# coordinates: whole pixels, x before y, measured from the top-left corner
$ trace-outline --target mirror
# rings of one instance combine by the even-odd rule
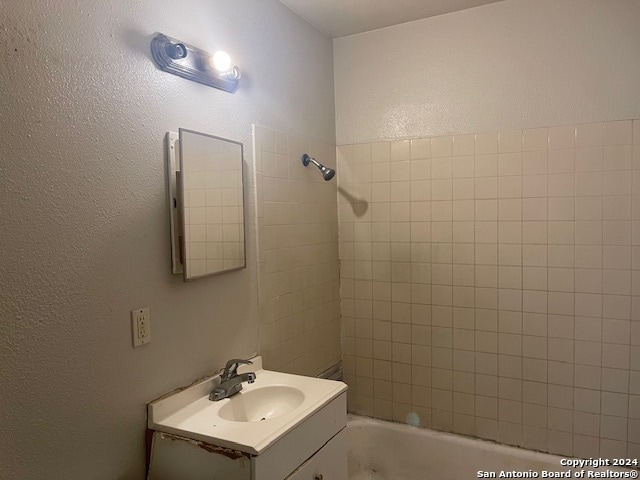
[[[242,143],[186,129],[179,129],[178,139],[174,134],[168,133],[169,153],[178,154],[179,162],[174,161],[174,166],[169,168],[175,181],[175,191],[170,196],[172,200],[172,237],[179,247],[173,249],[173,273],[182,273],[186,281],[246,267],[245,244],[243,185],[243,147]]]

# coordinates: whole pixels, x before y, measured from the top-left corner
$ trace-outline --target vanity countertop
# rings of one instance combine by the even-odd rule
[[[253,365],[244,365],[239,369],[239,373],[252,371],[256,373],[256,379],[253,384],[243,383],[243,390],[230,398],[218,401],[209,401],[209,394],[219,381],[219,376],[210,377],[176,393],[168,395],[148,405],[148,428],[155,430],[173,434],[240,451],[254,455],[258,455],[283,436],[341,394],[348,388],[343,382],[263,370],[261,357],[252,358]],[[283,409],[282,403],[278,403],[277,392],[295,390],[303,393],[297,399],[295,407],[281,411],[271,418],[259,419],[255,421],[234,421],[223,418],[237,405],[244,409],[245,399],[255,398],[262,393],[257,390],[267,391],[266,386],[270,392],[268,402],[272,402],[275,409]]]

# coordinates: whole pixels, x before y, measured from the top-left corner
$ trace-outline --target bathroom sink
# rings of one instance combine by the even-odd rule
[[[232,449],[252,455],[259,455],[281,438],[346,392],[347,386],[342,382],[282,373],[262,369],[262,357],[255,357],[252,365],[243,365],[238,368],[238,373],[255,372],[256,378],[254,384],[243,383],[243,389],[231,397],[216,401],[209,400],[209,394],[219,382],[219,376],[207,378],[189,387],[163,397],[148,405],[148,425],[149,429],[200,441],[213,445]]]
[[[299,389],[294,387],[281,385],[273,385],[240,392],[230,398],[219,410],[218,415],[223,419],[238,422],[255,422],[273,419],[290,412],[297,408],[303,402],[305,397],[303,392]]]

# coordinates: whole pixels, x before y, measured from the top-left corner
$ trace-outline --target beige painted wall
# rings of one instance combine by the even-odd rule
[[[203,1],[99,1],[51,3],[32,1],[6,3],[0,13],[1,68],[0,137],[0,272],[0,374],[2,389],[0,400],[0,468],[3,478],[140,479],[144,470],[145,404],[160,395],[221,367],[230,356],[248,356],[258,350],[257,251],[255,241],[248,242],[248,269],[185,284],[170,272],[169,219],[166,204],[163,136],[181,126],[243,142],[248,171],[247,184],[248,239],[256,236],[251,123],[266,123],[279,129],[334,145],[332,42],[274,0]],[[240,89],[232,95],[160,72],[151,61],[149,47],[154,32],[162,32],[208,50],[227,49],[244,73]],[[145,306],[151,309],[153,342],[139,349],[132,349],[129,310]],[[305,82],[299,82],[295,72],[307,72]]]
[[[471,132],[483,132],[622,119],[637,117],[640,110],[640,57],[636,54],[640,40],[640,2],[633,0],[508,0],[499,3],[334,40],[337,144]]]

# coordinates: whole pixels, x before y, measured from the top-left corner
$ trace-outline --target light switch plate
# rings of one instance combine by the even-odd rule
[[[151,339],[151,330],[150,311],[148,307],[140,309],[132,310],[131,315],[132,332],[133,346],[135,347],[150,343]]]

